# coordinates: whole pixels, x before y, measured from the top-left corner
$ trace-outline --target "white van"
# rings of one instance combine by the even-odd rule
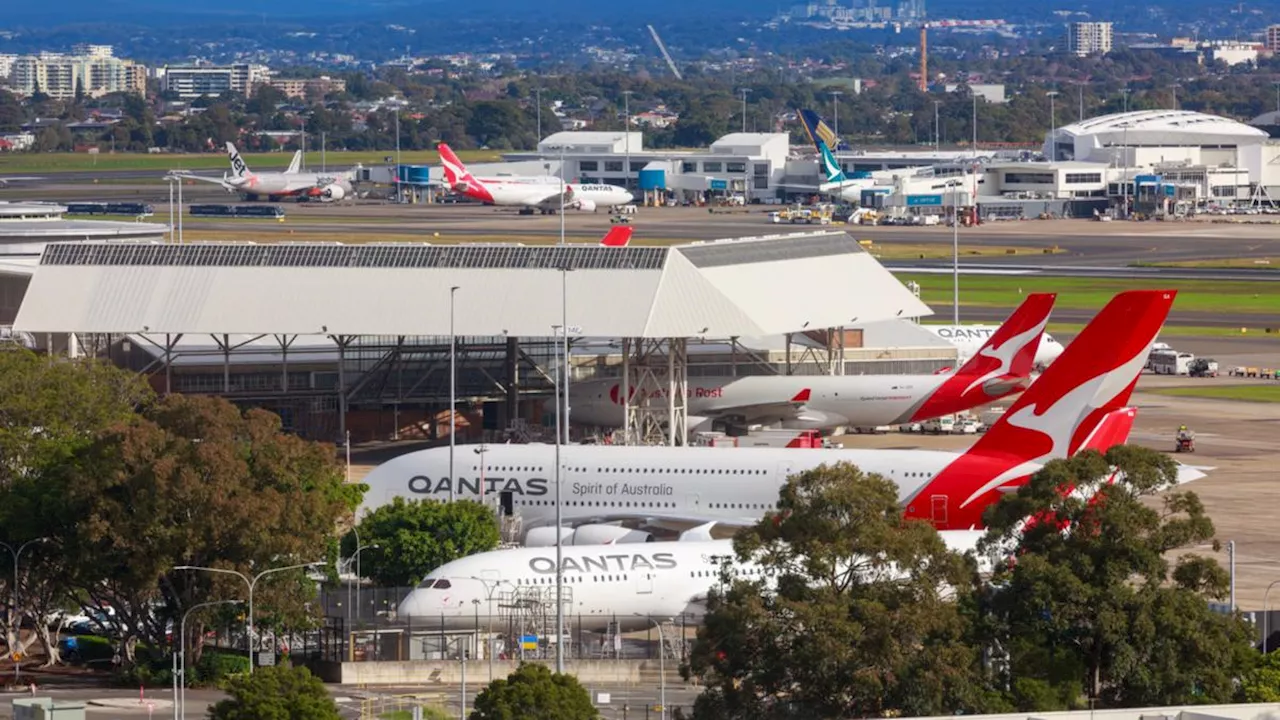
[[[922,432],[934,434],[952,434],[955,430],[955,418],[952,416],[945,416],[925,421],[922,427]]]

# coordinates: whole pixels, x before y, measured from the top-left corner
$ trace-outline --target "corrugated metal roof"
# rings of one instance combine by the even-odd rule
[[[840,231],[705,242],[666,248],[637,247],[482,245],[383,245],[210,243],[186,245],[135,243],[50,244],[33,277],[14,326],[38,332],[385,335],[448,335],[451,323],[458,335],[544,337],[562,322],[562,289],[570,326],[585,337],[757,336],[891,318],[927,315],[931,312],[853,239]]]

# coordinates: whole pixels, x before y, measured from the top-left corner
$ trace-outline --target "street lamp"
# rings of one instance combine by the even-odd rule
[[[1132,90],[1126,87],[1121,90],[1123,98],[1123,110],[1126,114],[1128,111],[1128,98],[1131,91]]]
[[[660,714],[660,720],[665,720],[666,714],[665,691],[665,639],[661,625],[657,621],[651,620],[658,631],[660,640],[660,646],[659,650],[660,660],[660,696],[659,700]]]
[[[488,450],[487,446],[483,443],[473,449],[473,452],[479,456],[479,464],[480,499],[482,506],[486,501],[485,468],[484,463],[485,459],[484,455]]]
[[[449,431],[450,444],[449,457],[449,493],[450,501],[455,500],[455,492],[456,478],[454,464],[456,441],[456,347],[455,324],[455,297],[459,286],[451,286],[450,291],[449,307],[450,321],[450,348],[449,355],[450,377],[450,408]]]
[[[959,219],[958,192],[962,182],[958,180],[953,180],[948,183],[952,190],[952,200],[953,216],[952,220],[953,230],[953,325],[959,325],[959,314],[958,310],[959,302],[958,259],[958,235]]]
[[[355,566],[355,600],[354,605],[356,609],[356,620],[359,620],[361,598],[360,600],[362,575],[360,568],[360,555],[364,550],[373,549],[380,549],[380,545],[376,544],[368,546],[361,546],[358,532],[356,532],[356,547],[352,556],[348,559],[348,563],[354,562]],[[351,605],[351,588],[348,584],[348,604]],[[350,625],[351,617],[351,607],[348,607],[348,625]]]
[[[535,88],[537,120],[537,135],[538,133],[537,141],[540,143],[542,139],[541,110],[541,96],[542,88]]]
[[[254,610],[253,597],[257,582],[264,577],[268,575],[292,570],[316,567],[326,564],[323,562],[310,562],[265,570],[259,573],[252,578],[241,572],[228,569],[186,565],[175,566],[173,570],[195,570],[234,575],[245,581],[248,589],[247,646],[248,644],[250,674],[252,674],[255,665],[253,652],[254,648],[253,636],[254,632]]]
[[[940,126],[939,107],[942,101],[934,100],[933,103],[935,107],[935,126],[934,130],[935,142],[935,156],[940,152]]]
[[[180,697],[175,699],[175,706],[178,710],[177,715],[185,720],[186,716],[185,709],[185,690],[187,685],[186,670],[186,637],[185,629],[188,616],[196,610],[207,607],[225,604],[242,604],[242,600],[220,600],[197,604],[188,609],[182,616],[180,627],[179,646],[180,669],[178,677],[180,678]],[[252,669],[252,656],[250,656],[250,666]]]
[[[1272,588],[1278,584],[1280,584],[1280,580],[1276,580],[1271,582],[1267,587],[1264,593],[1263,612],[1264,635],[1263,642],[1263,647],[1262,652],[1265,657],[1269,649],[1268,643],[1270,634],[1268,604],[1269,594]]]
[[[16,551],[10,544],[0,543],[6,549],[13,555],[14,569],[12,593],[13,611],[17,627],[13,635],[20,640],[21,626],[18,613],[19,601],[19,563],[22,552],[29,546],[35,543],[50,541],[49,537],[40,537],[28,541],[19,546]],[[14,664],[14,682],[15,686],[20,684],[20,658],[15,648],[9,648]]]

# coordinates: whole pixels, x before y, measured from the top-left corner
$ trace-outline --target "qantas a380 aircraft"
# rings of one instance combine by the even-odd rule
[[[446,143],[440,143],[438,149],[446,182],[449,188],[456,192],[491,205],[521,207],[523,212],[540,211],[544,214],[572,208],[589,212],[597,209],[629,204],[635,198],[626,189],[612,185],[596,183],[571,183],[536,181],[517,177],[482,180],[472,174]]]
[[[924,324],[920,326],[955,346],[962,362],[972,357],[984,347],[999,330],[1000,326],[984,325],[938,325]],[[1057,359],[1064,351],[1064,346],[1057,340],[1045,332],[1040,338],[1033,362],[1035,367],[1044,368]]]
[[[1056,298],[1054,294],[1031,294],[972,357],[955,372],[930,375],[759,376],[689,378],[688,387],[689,432],[709,430],[718,422],[730,425],[776,424],[789,429],[830,429],[842,426],[871,427],[921,421],[980,407],[1027,388],[1035,355]],[[623,393],[618,378],[579,382],[570,386],[570,419],[578,424],[602,427],[622,427],[624,419]]]
[[[651,627],[652,620],[680,618],[697,623],[705,615],[708,592],[720,583],[722,564],[728,561],[732,576],[769,579],[761,567],[753,563],[738,563],[730,540],[630,545],[593,545],[561,548],[566,615],[573,627],[599,632],[615,621],[623,632]],[[544,588],[551,599],[549,605],[555,607],[556,553],[544,548],[518,548],[481,553],[456,560],[434,569],[398,606],[397,618],[417,617],[413,624],[454,629],[484,628],[500,613],[489,605],[514,589]],[[950,550],[960,553],[975,551],[983,531],[944,531],[939,534]],[[499,621],[498,629],[507,630],[505,612]],[[979,557],[980,571],[990,571]]]
[[[1004,493],[1014,491],[1049,460],[1068,457],[1084,447],[1104,450],[1126,440],[1135,413],[1126,405],[1176,293],[1172,291],[1131,291],[1115,296],[1063,353],[970,450],[960,453],[920,450],[569,446],[561,448],[561,513],[563,522],[577,530],[555,529],[555,447],[546,444],[458,446],[455,453],[456,478],[449,478],[450,448],[444,447],[408,453],[378,466],[364,479],[370,488],[356,517],[397,498],[444,500],[454,497],[498,503],[505,514],[518,513],[529,530],[524,541],[530,546],[554,543],[558,532],[578,544],[650,540],[650,529],[681,532],[710,523],[732,528],[753,524],[776,503],[779,487],[793,474],[825,464],[848,461],[866,472],[879,474],[897,483],[907,516],[927,520],[941,530],[980,528],[984,509]],[[1179,478],[1185,482],[1204,475],[1185,467]]]

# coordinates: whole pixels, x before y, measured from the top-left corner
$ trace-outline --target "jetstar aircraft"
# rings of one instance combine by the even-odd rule
[[[624,526],[678,532],[712,522],[731,528],[752,524],[775,505],[779,489],[789,476],[827,463],[849,462],[866,472],[879,474],[898,484],[906,516],[928,520],[940,530],[981,528],[984,509],[1005,493],[1014,491],[1048,461],[1070,456],[1083,448],[1106,449],[1128,437],[1114,428],[1114,422],[1133,423],[1128,400],[1176,293],[1172,291],[1129,291],[1116,296],[1067,348],[1062,359],[1049,367],[973,447],[962,453],[918,450],[744,448],[569,445],[561,448],[561,516],[569,528],[555,529],[555,448],[547,444],[460,446],[455,449],[456,478],[449,478],[450,448],[442,447],[409,453],[382,464],[364,478],[369,487],[358,515],[399,498],[444,500],[459,498],[496,502],[505,514],[519,513],[529,531],[524,541],[529,545],[554,544],[558,531],[580,544],[644,541],[653,533]],[[1204,476],[1197,469],[1182,468],[1182,482]]]
[[[297,171],[301,160],[301,151],[297,152],[285,172],[254,173],[250,170],[233,144],[227,141],[226,148],[232,170],[231,174],[220,178],[210,178],[183,172],[171,173],[176,177],[218,184],[231,193],[238,193],[248,200],[257,200],[264,197],[273,202],[286,197],[318,200],[322,202],[335,202],[351,195],[354,190],[348,173],[318,173]]]
[[[558,181],[553,184],[538,180],[517,177],[483,180],[475,177],[447,144],[441,143],[438,147],[446,183],[454,191],[491,205],[520,207],[522,213],[538,211],[544,214],[554,213],[564,209],[577,209],[589,212],[599,208],[607,208],[631,203],[634,199],[631,193],[623,188],[606,184],[565,183]]]
[[[593,545],[561,548],[566,613],[573,626],[599,632],[615,621],[623,632],[651,627],[651,620],[681,619],[697,624],[705,614],[708,592],[720,583],[723,564],[729,563],[732,576],[769,579],[763,568],[753,563],[738,563],[730,539],[635,545]],[[506,630],[506,613],[497,609],[500,601],[509,604],[515,591],[530,594],[539,589],[555,608],[556,554],[545,548],[518,548],[481,553],[449,562],[432,571],[401,603],[396,616],[427,628],[462,629]],[[950,550],[962,553],[974,551],[984,533],[977,531],[945,531],[940,534]]]
[[[929,375],[761,376],[689,378],[687,389],[690,432],[713,429],[718,424],[740,428],[754,424],[778,425],[790,429],[832,429],[838,427],[871,427],[921,421],[982,406],[1024,389],[1029,383],[1034,357],[1056,297],[1052,294],[1032,294],[957,372]],[[614,428],[624,425],[624,395],[617,377],[579,382],[570,386],[570,421],[584,425]]]

